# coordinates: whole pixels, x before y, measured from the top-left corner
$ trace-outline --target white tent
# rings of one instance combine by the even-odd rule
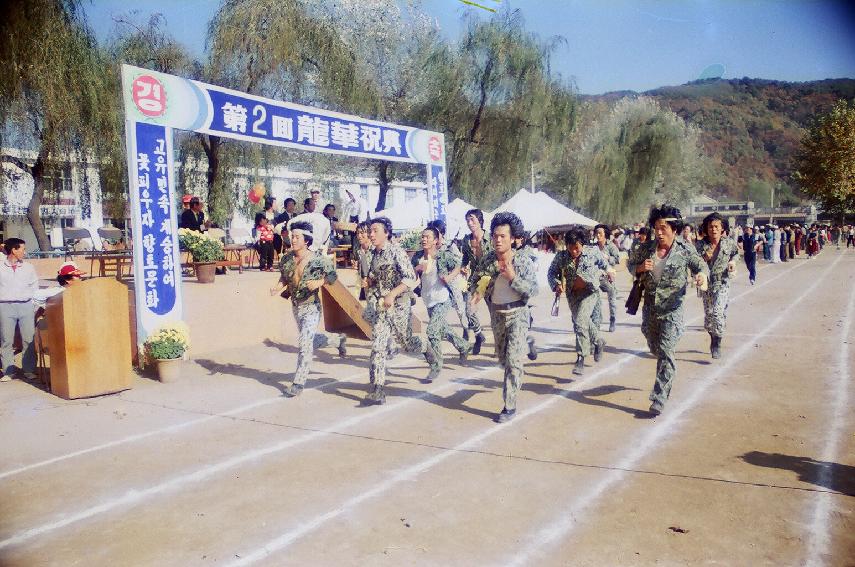
[[[384,216],[390,219],[393,225],[393,229],[396,233],[416,229],[422,229],[426,226],[430,219],[430,209],[428,203],[423,199],[416,199],[403,204],[374,213],[370,213],[372,218]]]
[[[500,212],[511,212],[517,215],[523,222],[526,230],[533,233],[546,228],[563,228],[572,225],[595,226],[597,222],[563,205],[542,191],[533,193],[526,189],[522,189],[495,210],[493,214]]]
[[[461,238],[469,234],[469,230],[466,221],[465,216],[467,211],[478,208],[459,198],[456,198],[448,204],[446,210],[446,215],[447,231],[446,235],[448,239],[454,239]],[[492,217],[491,213],[484,212],[484,223],[485,227],[489,228],[489,224]]]

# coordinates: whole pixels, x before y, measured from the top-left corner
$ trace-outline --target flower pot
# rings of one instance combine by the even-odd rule
[[[215,278],[216,264],[214,261],[209,263],[194,263],[196,276],[199,283],[214,283]]]
[[[158,377],[160,381],[165,383],[170,382],[175,382],[180,379],[183,359],[178,358],[176,359],[157,359],[156,364]]]

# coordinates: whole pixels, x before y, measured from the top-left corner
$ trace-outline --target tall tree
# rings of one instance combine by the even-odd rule
[[[226,0],[208,27],[209,61],[202,70],[202,78],[216,84],[253,94],[313,105],[362,109],[373,98],[366,94],[366,83],[359,76],[353,53],[335,32],[298,0]],[[247,153],[238,143],[232,143],[213,135],[198,136],[207,161],[208,203],[212,218],[221,221],[228,217],[234,205],[235,195],[231,183],[221,175],[223,161],[237,164]],[[280,150],[264,149],[271,156],[281,155]],[[234,146],[230,154],[227,146]]]
[[[837,102],[830,112],[819,117],[809,129],[801,141],[801,147],[795,160],[795,170],[794,177],[805,193],[819,202],[823,210],[836,216],[842,216],[855,210],[855,102],[842,100]]]
[[[655,100],[644,97],[633,99],[620,99],[611,110],[604,112],[601,106],[589,107],[586,127],[574,139],[568,140],[567,151],[553,181],[558,187],[563,187],[569,201],[602,222],[624,222],[637,220],[645,208],[657,201],[683,203],[698,190],[707,166],[700,145],[698,128],[687,124],[673,112],[661,108]]]
[[[418,111],[436,95],[426,86],[430,69],[426,64],[432,52],[442,40],[435,22],[422,11],[418,2],[399,2],[395,0],[342,0],[331,3],[319,3],[314,10],[327,25],[338,33],[344,43],[353,51],[360,74],[367,86],[364,93],[368,98],[358,101],[348,101],[352,106],[343,110],[390,122],[429,126],[422,122]],[[422,169],[399,163],[380,160],[375,163],[380,193],[375,211],[385,210],[389,184],[400,174],[417,174]]]
[[[457,194],[471,201],[493,204],[528,182],[533,161],[545,160],[551,149],[546,146],[559,140],[572,131],[575,120],[575,97],[570,86],[550,73],[550,56],[562,40],[558,37],[545,42],[525,29],[523,20],[518,11],[505,11],[486,21],[474,18],[468,20],[466,31],[455,51],[440,47],[429,61],[433,77],[432,92],[440,94],[425,110],[425,114],[445,131],[449,160],[449,186]]]
[[[13,164],[33,177],[34,190],[27,208],[27,217],[41,249],[50,250],[50,242],[40,215],[40,210],[46,191],[45,177],[55,162],[67,159],[96,157],[106,146],[100,133],[110,120],[104,111],[114,93],[110,91],[105,65],[86,26],[77,0],[6,0],[0,9],[0,60],[4,70],[0,75],[0,122],[5,133],[13,132],[18,141],[17,146],[36,151],[37,157],[32,165],[19,156],[4,152],[0,160]]]

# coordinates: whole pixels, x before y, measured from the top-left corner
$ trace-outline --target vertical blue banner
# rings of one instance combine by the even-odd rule
[[[134,234],[134,270],[139,336],[140,341],[167,320],[180,320],[182,316],[180,289],[181,276],[173,182],[173,169],[171,129],[160,125],[140,122],[129,123],[128,133],[131,138],[128,145],[131,180],[131,212]]]
[[[448,198],[445,169],[444,165],[429,165],[428,180],[433,218],[446,220],[446,210],[448,202]]]

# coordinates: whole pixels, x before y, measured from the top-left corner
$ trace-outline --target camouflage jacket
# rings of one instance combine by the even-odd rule
[[[308,289],[306,282],[313,280],[323,279],[330,284],[334,283],[337,279],[337,273],[331,261],[323,255],[312,253],[307,263],[299,282],[294,283],[294,278],[297,268],[298,262],[294,252],[288,252],[281,257],[279,267],[281,275],[280,280],[288,286],[292,302],[296,305],[312,302],[319,302],[319,289],[313,291]]]
[[[605,261],[612,266],[617,265],[620,261],[620,253],[618,248],[610,241],[607,240],[602,250],[596,242],[591,247],[594,251],[602,255]]]
[[[513,256],[512,263],[516,276],[510,283],[510,288],[520,294],[522,301],[527,302],[537,294],[538,290],[536,266],[528,254],[515,251]],[[476,286],[484,276],[490,279],[483,297],[490,303],[496,279],[500,276],[497,264],[497,254],[492,250],[483,256],[474,275],[473,281]]]
[[[705,263],[694,248],[681,239],[675,239],[673,245],[665,260],[665,264],[660,280],[655,282],[651,270],[639,275],[645,296],[645,302],[652,302],[656,312],[662,316],[680,308],[685,294],[688,281],[686,275],[688,269],[694,275],[701,272],[708,274],[708,269]],[[632,267],[633,276],[635,276],[635,268],[648,259],[653,259],[656,253],[657,241],[652,239],[640,246],[632,252],[627,265]]]
[[[383,249],[373,249],[368,275],[368,286],[366,290],[366,295],[369,301],[378,300],[403,283],[411,289],[417,284],[416,275],[407,254],[401,246],[391,242],[387,242]],[[397,299],[404,301],[405,297],[408,302],[412,296],[408,293],[402,293]]]
[[[364,278],[368,276],[370,268],[372,256],[372,248],[364,249],[358,247],[355,252],[355,262],[356,260],[358,274],[360,278]]]
[[[435,259],[437,265],[438,275],[441,277],[447,275],[455,269],[460,266],[460,254],[455,254],[454,249],[444,246],[437,251]],[[424,250],[419,250],[412,256],[411,263],[414,269],[425,256]]]
[[[728,282],[730,275],[727,268],[729,262],[738,256],[738,245],[730,238],[724,237],[720,240],[718,253],[713,259],[709,259],[711,246],[705,239],[696,241],[695,245],[698,253],[707,264],[709,271],[710,288],[715,289]]]
[[[474,285],[473,280],[475,272],[477,271],[480,260],[476,255],[472,245],[473,236],[471,233],[462,239],[462,267],[470,269],[469,280],[471,285]],[[491,241],[487,231],[484,231],[480,242],[482,255],[481,258],[487,255],[492,249]]]
[[[599,251],[586,246],[578,260],[574,261],[566,249],[558,252],[550,265],[547,276],[549,287],[554,290],[559,284],[564,286],[567,297],[588,295],[599,289],[600,279],[604,271],[608,269],[609,265]],[[572,286],[577,277],[581,277],[585,284],[584,291],[573,293]]]

